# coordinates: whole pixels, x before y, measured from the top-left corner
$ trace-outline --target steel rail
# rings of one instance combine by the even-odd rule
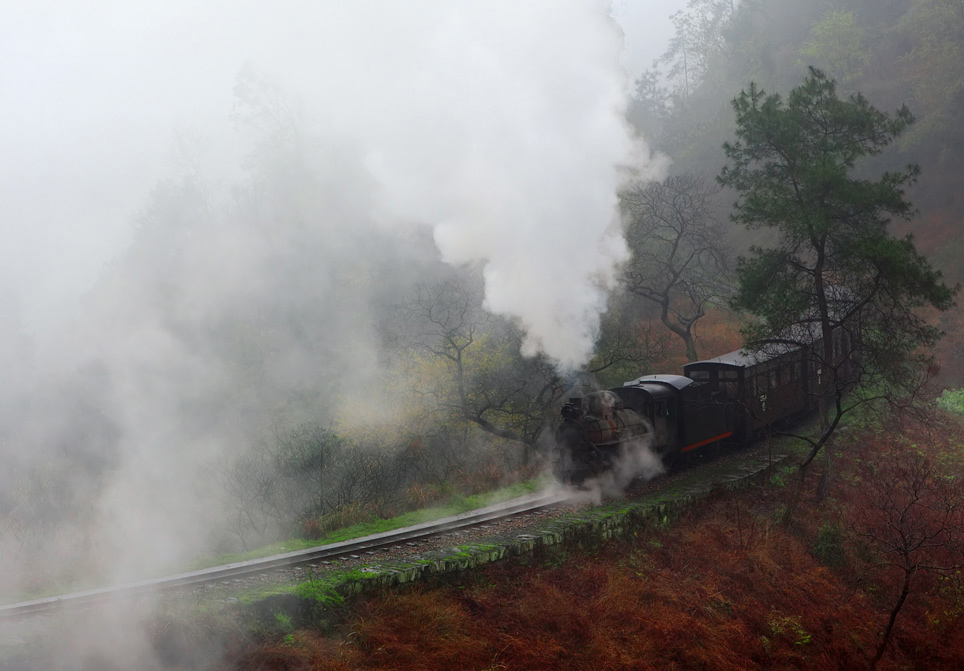
[[[54,611],[65,608],[88,605],[116,598],[136,596],[158,590],[223,581],[227,579],[320,561],[340,558],[454,531],[563,504],[570,500],[569,496],[558,494],[538,494],[518,498],[506,502],[424,523],[335,543],[162,577],[15,603],[0,606],[0,618],[20,617]]]

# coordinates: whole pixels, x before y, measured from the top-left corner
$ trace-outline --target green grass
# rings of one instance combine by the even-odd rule
[[[550,477],[525,481],[491,492],[465,497],[458,496],[446,505],[407,512],[395,517],[385,519],[376,518],[331,532],[315,540],[295,538],[254,549],[243,553],[229,553],[200,559],[182,571],[195,570],[270,556],[349,540],[419,524],[481,508],[539,491],[554,481]],[[774,436],[773,441],[773,451],[801,455],[806,453],[808,447],[800,441],[786,436]],[[816,418],[811,418],[801,426],[812,433],[818,425]],[[711,473],[715,468],[711,462],[705,469]]]
[[[315,540],[296,538],[261,547],[244,553],[229,553],[216,556],[203,558],[193,563],[183,571],[199,570],[205,568],[254,559],[340,542],[415,525],[474,510],[539,491],[547,485],[548,481],[544,479],[537,479],[523,482],[491,492],[453,499],[448,505],[412,511],[387,519],[376,518],[341,529],[333,531]]]
[[[282,541],[241,553],[227,553],[199,559],[187,565],[174,566],[152,574],[156,577],[192,571],[320,546],[393,530],[450,516],[484,507],[536,492],[547,487],[552,481],[551,476],[522,482],[491,492],[470,496],[456,496],[448,505],[413,511],[388,519],[374,518],[365,522],[332,532],[316,540],[297,538]],[[16,594],[5,595],[0,603],[11,603],[106,586],[100,582],[87,579],[69,583],[63,581]]]

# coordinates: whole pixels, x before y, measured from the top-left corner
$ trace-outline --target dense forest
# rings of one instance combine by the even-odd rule
[[[961,79],[959,70],[964,38],[964,5],[956,1],[806,2],[697,0],[673,17],[676,32],[665,54],[638,78],[629,116],[635,127],[674,159],[673,171],[718,174],[726,159],[719,147],[733,136],[734,118],[731,101],[752,83],[764,91],[784,94],[800,83],[811,65],[835,80],[841,95],[860,93],[879,109],[891,112],[906,104],[915,120],[890,150],[859,167],[868,174],[916,163],[922,170],[920,178],[906,193],[920,211],[913,219],[893,221],[896,233],[913,232],[921,249],[953,284],[961,279],[955,235],[964,205],[956,183],[962,169]],[[960,382],[960,348],[948,339],[941,355],[951,387]],[[957,316],[947,314],[946,331],[953,332]],[[734,236],[745,241],[745,234],[736,230]]]

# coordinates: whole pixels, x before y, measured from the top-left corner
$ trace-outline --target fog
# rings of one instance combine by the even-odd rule
[[[361,3],[353,20],[341,3],[281,3],[269,9],[256,2],[198,2],[130,3],[95,0],[79,4],[49,0],[35,3],[7,3],[0,11],[0,83],[6,94],[0,98],[0,113],[6,122],[0,128],[0,199],[4,215],[0,226],[5,242],[0,251],[0,268],[6,293],[16,293],[22,314],[30,327],[59,325],[65,311],[77,311],[77,298],[100,274],[104,265],[129,242],[131,221],[152,185],[171,168],[171,139],[175,128],[199,129],[222,140],[226,167],[236,158],[238,140],[228,120],[233,101],[232,86],[237,73],[247,62],[286,81],[301,96],[318,93],[322,81],[338,80],[351,89],[357,81],[389,73],[405,38],[395,29],[400,25],[380,3]],[[620,64],[633,77],[663,51],[670,26],[667,16],[684,4],[682,0],[639,1],[619,0],[612,7],[626,36]],[[347,28],[352,21],[364,27],[362,41]],[[393,21],[379,35],[377,17],[381,14]],[[415,23],[419,12],[402,11]],[[343,55],[338,40],[351,42]],[[387,63],[377,61],[385,53],[393,54]],[[371,102],[387,100],[376,91]],[[338,105],[351,116],[351,107]]]
[[[53,575],[126,581],[225,545],[223,492],[218,487],[231,459],[272,432],[310,420],[329,425],[390,425],[395,415],[377,328],[379,317],[416,283],[456,268],[477,268],[484,278],[485,308],[522,328],[524,355],[544,354],[562,371],[579,368],[591,355],[606,301],[627,251],[615,211],[617,189],[627,177],[659,177],[667,163],[630,132],[623,116],[633,77],[663,50],[665,20],[682,2],[619,2],[613,10],[602,0],[510,2],[251,2],[49,2],[8,4],[0,12],[0,112],[6,122],[0,128],[0,311],[4,318],[0,357],[7,372],[0,396],[0,439],[7,468],[1,480],[2,552],[43,575],[7,572],[2,588],[11,594]]]

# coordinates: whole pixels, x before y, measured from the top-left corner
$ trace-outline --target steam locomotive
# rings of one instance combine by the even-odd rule
[[[806,348],[783,348],[772,351],[752,352],[737,350],[715,358],[686,364],[681,375],[663,374],[640,377],[619,387],[570,399],[562,408],[562,418],[556,432],[553,464],[556,477],[565,483],[578,484],[597,476],[633,466],[632,455],[644,451],[659,458],[664,465],[670,465],[707,449],[745,444],[768,427],[790,422],[816,409],[816,394],[812,393],[819,384],[821,366]],[[845,366],[850,343],[845,333],[837,332],[834,336],[834,359]]]

